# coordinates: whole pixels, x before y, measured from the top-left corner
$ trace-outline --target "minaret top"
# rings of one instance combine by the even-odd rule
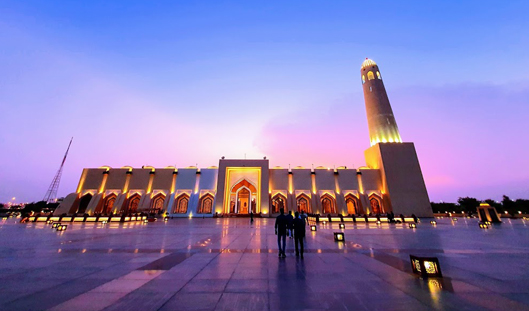
[[[376,66],[377,64],[372,60],[368,58],[366,58],[362,64],[361,67],[361,69],[365,68],[369,66]]]

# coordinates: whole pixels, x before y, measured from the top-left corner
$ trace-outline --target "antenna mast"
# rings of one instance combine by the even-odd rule
[[[73,140],[73,137],[72,137],[69,144],[63,159],[61,163],[60,167],[52,181],[45,195],[43,200],[47,203],[55,203],[57,200],[57,194],[64,164],[66,160],[71,144]]]

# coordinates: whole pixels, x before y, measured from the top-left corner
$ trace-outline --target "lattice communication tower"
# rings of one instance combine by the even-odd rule
[[[47,202],[48,203],[55,203],[57,200],[57,195],[63,168],[65,162],[72,142],[73,141],[73,137],[72,137],[69,144],[61,164],[60,167],[51,183],[44,197],[43,201]]]

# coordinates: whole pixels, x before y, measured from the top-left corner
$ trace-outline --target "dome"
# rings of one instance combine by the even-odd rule
[[[369,66],[373,66],[377,65],[374,61],[368,58],[367,57],[363,63],[362,62],[361,68],[364,68]]]

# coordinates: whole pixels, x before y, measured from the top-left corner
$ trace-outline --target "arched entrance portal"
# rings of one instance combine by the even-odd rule
[[[257,213],[256,207],[257,189],[254,184],[249,181],[243,178],[242,180],[235,184],[232,188],[230,192],[230,213],[241,214],[249,214],[252,210],[254,214]]]

